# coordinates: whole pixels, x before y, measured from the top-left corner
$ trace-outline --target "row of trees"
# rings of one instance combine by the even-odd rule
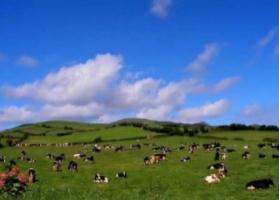
[[[193,136],[199,133],[207,133],[209,130],[209,128],[203,125],[197,126],[196,127],[182,124],[174,123],[165,123],[158,125],[147,124],[136,122],[123,122],[118,124],[118,125],[123,126],[131,126],[144,129],[144,130],[171,135],[184,135]]]
[[[218,127],[215,129],[222,130],[236,131],[243,130],[251,130],[268,131],[279,131],[279,127],[278,127],[274,125],[253,125],[237,124],[231,124],[229,125],[216,126]]]

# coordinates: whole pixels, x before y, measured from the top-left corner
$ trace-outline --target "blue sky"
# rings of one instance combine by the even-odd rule
[[[279,2],[275,0],[216,1],[202,0],[144,0],[140,1],[114,0],[94,0],[88,1],[66,0],[31,1],[1,0],[0,8],[0,129],[23,123],[54,119],[63,119],[104,122],[111,121],[124,117],[144,117],[153,119],[189,122],[206,121],[213,124],[219,124],[235,122],[244,123],[258,123],[279,124],[279,94],[278,90],[279,80]]]

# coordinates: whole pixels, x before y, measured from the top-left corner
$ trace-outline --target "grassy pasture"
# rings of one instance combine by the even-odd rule
[[[272,132],[243,131],[239,132],[220,132],[206,134],[210,137],[194,137],[178,136],[156,137],[156,133],[146,132],[141,129],[129,127],[114,127],[95,131],[91,130],[60,137],[54,135],[38,136],[31,136],[23,143],[60,143],[81,141],[82,142],[91,141],[100,136],[104,141],[100,145],[108,143],[115,146],[124,145],[127,149],[131,143],[154,143],[171,147],[174,151],[167,155],[167,159],[158,165],[144,166],[143,157],[154,153],[150,147],[145,146],[140,150],[132,150],[116,153],[112,150],[104,150],[100,153],[91,153],[92,145],[87,149],[79,145],[71,147],[5,147],[0,150],[0,154],[4,155],[9,159],[18,157],[23,148],[29,156],[37,160],[34,164],[30,164],[23,161],[18,161],[18,166],[25,170],[32,166],[37,170],[39,182],[29,186],[23,199],[97,199],[136,200],[147,199],[208,200],[269,200],[278,199],[279,173],[278,175],[279,164],[277,160],[271,158],[271,153],[278,153],[278,151],[269,148],[263,149],[258,149],[257,144],[267,137],[278,139],[278,133]],[[229,175],[218,184],[208,185],[201,180],[212,172],[207,170],[207,166],[213,163],[214,152],[207,152],[199,148],[191,157],[191,163],[181,163],[180,159],[188,154],[187,150],[178,151],[176,149],[180,143],[189,144],[193,142],[201,144],[215,141],[219,142],[228,147],[235,148],[236,152],[228,154],[228,158],[225,163],[229,171]],[[247,192],[244,187],[248,181],[267,177],[272,177],[277,187],[263,191]],[[97,164],[89,164],[77,159],[80,170],[76,173],[71,173],[66,169],[69,160],[73,160],[72,154],[84,151],[88,155],[94,155]],[[66,160],[63,164],[63,170],[59,173],[52,171],[52,163],[44,157],[49,153],[66,153]],[[97,172],[110,177],[110,183],[106,185],[92,183],[92,176]],[[242,160],[240,156],[244,145],[250,145],[251,160]],[[128,179],[124,180],[115,179],[115,173],[124,170],[128,171]],[[259,152],[267,154],[267,159],[259,159],[257,156]],[[4,164],[0,164],[1,171],[5,170]],[[146,135],[152,136],[147,140]],[[237,140],[234,138],[243,138]]]

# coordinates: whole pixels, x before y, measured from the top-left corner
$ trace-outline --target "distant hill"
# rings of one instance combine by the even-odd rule
[[[228,131],[249,130],[272,131],[279,131],[279,127],[272,125],[256,125],[234,124],[226,125],[212,126],[205,122],[194,123],[192,124],[186,123],[182,123],[167,121],[159,121],[141,118],[126,118],[114,122],[105,124],[95,123],[90,123],[71,121],[48,121],[30,124],[23,124],[18,126],[14,128],[8,129],[0,132],[0,137],[11,138],[24,138],[28,136],[35,136],[56,135],[58,136],[84,132],[89,131],[94,131],[103,129],[110,128],[117,126],[129,126],[143,129],[148,131],[155,132],[162,134],[175,135],[195,135],[199,133],[206,133],[212,131]]]

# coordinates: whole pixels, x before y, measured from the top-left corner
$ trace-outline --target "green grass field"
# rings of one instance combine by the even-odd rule
[[[203,137],[171,136],[160,137],[155,133],[132,127],[115,127],[105,128],[101,125],[89,126],[76,124],[72,134],[59,137],[51,132],[43,136],[30,136],[24,143],[30,144],[35,143],[44,143],[89,142],[100,136],[103,141],[98,145],[109,144],[116,146],[121,145],[128,149],[130,144],[156,143],[158,145],[164,145],[172,148],[173,152],[169,153],[166,160],[156,165],[144,166],[143,157],[154,153],[150,146],[143,146],[141,150],[132,150],[116,153],[112,150],[104,150],[100,153],[92,153],[92,143],[87,149],[80,145],[69,147],[5,147],[0,150],[0,154],[6,156],[8,160],[17,158],[22,150],[26,151],[29,156],[37,160],[32,165],[24,161],[17,161],[19,167],[24,170],[32,167],[36,169],[39,181],[29,186],[28,190],[22,198],[27,199],[57,199],[61,200],[82,199],[96,199],[131,200],[154,199],[200,200],[273,200],[278,199],[279,172],[279,161],[271,158],[271,154],[278,154],[277,150],[269,148],[259,149],[256,144],[263,143],[264,138],[278,139],[278,133],[274,132],[245,131],[209,133]],[[219,142],[227,147],[236,149],[236,152],[228,154],[228,158],[224,161],[229,171],[228,176],[219,183],[210,185],[204,183],[203,178],[212,173],[207,169],[208,165],[213,163],[214,152],[207,152],[201,148],[192,155],[190,163],[181,163],[180,159],[188,154],[187,150],[180,151],[176,149],[180,143],[190,144],[194,142],[200,144],[207,143],[215,141]],[[251,192],[245,190],[245,185],[248,181],[271,176],[276,186],[271,189]],[[89,155],[94,155],[96,163],[92,164],[77,160],[79,168],[77,173],[67,171],[67,163],[73,159],[72,155],[81,151]],[[52,167],[52,162],[45,157],[48,152],[56,154],[65,153],[67,158],[63,163],[62,172],[53,172]],[[98,172],[110,178],[109,184],[97,184],[92,181],[92,176]],[[244,160],[240,159],[244,145],[250,145],[251,160]],[[48,128],[27,126],[23,128],[38,133],[46,132]],[[124,180],[115,179],[116,172],[127,170],[128,178]],[[61,131],[65,125],[53,122],[51,126],[52,130]],[[257,157],[259,152],[267,154],[267,159],[261,159]],[[5,170],[3,162],[0,166],[1,171]],[[86,131],[80,131],[82,126],[86,126]]]

